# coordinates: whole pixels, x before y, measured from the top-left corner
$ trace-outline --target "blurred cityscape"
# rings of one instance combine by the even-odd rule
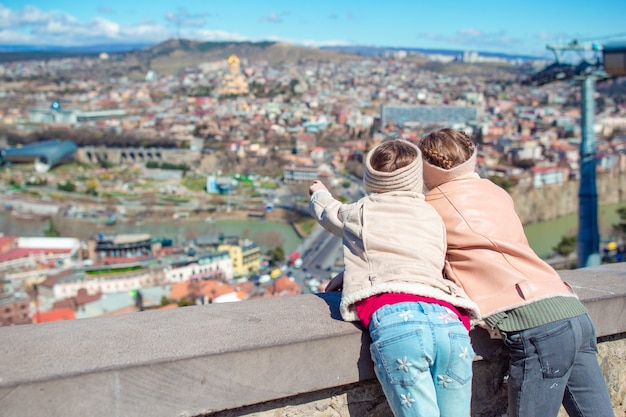
[[[508,190],[545,190],[548,195],[580,179],[581,85],[565,81],[533,86],[521,82],[548,63],[527,58],[483,56],[476,52],[448,54],[390,50],[371,55],[316,50],[310,57],[298,50],[298,59],[269,58],[225,46],[210,62],[179,53],[186,44],[178,39],[135,52],[7,60],[0,64],[0,195],[3,235],[0,239],[0,325],[27,324],[176,307],[323,291],[328,279],[341,270],[340,241],[319,229],[308,215],[308,184],[320,177],[342,201],[351,202],[364,194],[360,182],[364,153],[383,139],[399,134],[413,141],[434,128],[452,127],[466,131],[479,145],[479,173]],[[598,175],[616,179],[616,202],[626,201],[622,184],[626,171],[626,79],[614,77],[597,82],[595,104],[596,167]],[[221,234],[216,225],[225,220],[277,224],[265,233]],[[626,213],[624,208],[615,236],[601,248],[607,261],[623,260]],[[170,236],[149,232],[154,224],[172,224],[181,231]],[[560,255],[567,258],[576,243],[563,239]],[[285,234],[295,233],[299,242],[289,248],[285,243]],[[39,233],[21,233],[36,223]],[[297,54],[282,44],[284,57]],[[542,218],[529,213],[526,223]]]

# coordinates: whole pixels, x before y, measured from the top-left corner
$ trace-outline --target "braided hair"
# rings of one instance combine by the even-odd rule
[[[449,128],[445,128],[437,131],[431,132],[421,139],[418,145],[422,153],[424,159],[429,163],[443,169],[451,169],[461,164],[469,159],[473,154],[475,150],[475,146],[469,137],[465,132]]]

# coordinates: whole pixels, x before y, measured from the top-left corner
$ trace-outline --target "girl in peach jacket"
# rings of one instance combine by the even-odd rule
[[[445,223],[448,244],[445,263],[446,276],[459,285],[480,308],[484,326],[492,333],[502,338],[510,354],[508,386],[508,417],[556,417],[562,402],[570,417],[614,417],[609,394],[598,363],[595,330],[586,309],[571,289],[550,266],[536,255],[529,245],[511,198],[505,191],[487,179],[482,179],[475,173],[477,149],[465,133],[452,129],[444,129],[427,134],[419,143],[424,163],[423,171],[427,202],[435,208]]]

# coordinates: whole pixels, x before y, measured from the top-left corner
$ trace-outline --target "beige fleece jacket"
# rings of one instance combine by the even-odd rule
[[[342,297],[340,308],[343,319],[347,321],[359,321],[354,307],[356,302],[380,293],[408,293],[443,300],[467,311],[475,323],[480,317],[476,304],[459,288],[451,281],[443,277],[444,256],[446,251],[445,230],[442,220],[433,208],[425,202],[423,194],[409,191],[398,191],[370,195],[350,204],[343,204],[333,198],[329,191],[317,191],[311,196],[310,213],[325,229],[342,238],[345,268]]]

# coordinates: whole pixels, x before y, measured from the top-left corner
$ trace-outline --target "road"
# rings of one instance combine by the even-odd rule
[[[297,250],[303,262],[300,268],[289,267],[288,273],[302,288],[303,293],[317,292],[315,283],[334,277],[342,268],[336,266],[338,258],[342,256],[342,243],[341,238],[335,236],[318,225],[314,230],[300,245]],[[362,197],[364,193],[362,184],[360,179],[349,175],[343,175],[337,172],[337,178],[343,178],[349,182],[349,186],[338,187],[335,191],[340,196],[350,201]],[[275,206],[293,210],[297,210],[296,200],[288,187],[280,187],[272,193]],[[299,208],[306,210],[306,206]]]
[[[304,293],[316,292],[315,285],[311,289],[309,282],[316,280],[320,282],[333,276],[339,271],[333,267],[338,257],[342,256],[341,248],[342,244],[341,238],[335,236],[325,230],[321,226],[317,226],[315,230],[303,241],[299,248],[299,252],[303,262],[301,268],[290,268],[291,277],[301,286]]]

